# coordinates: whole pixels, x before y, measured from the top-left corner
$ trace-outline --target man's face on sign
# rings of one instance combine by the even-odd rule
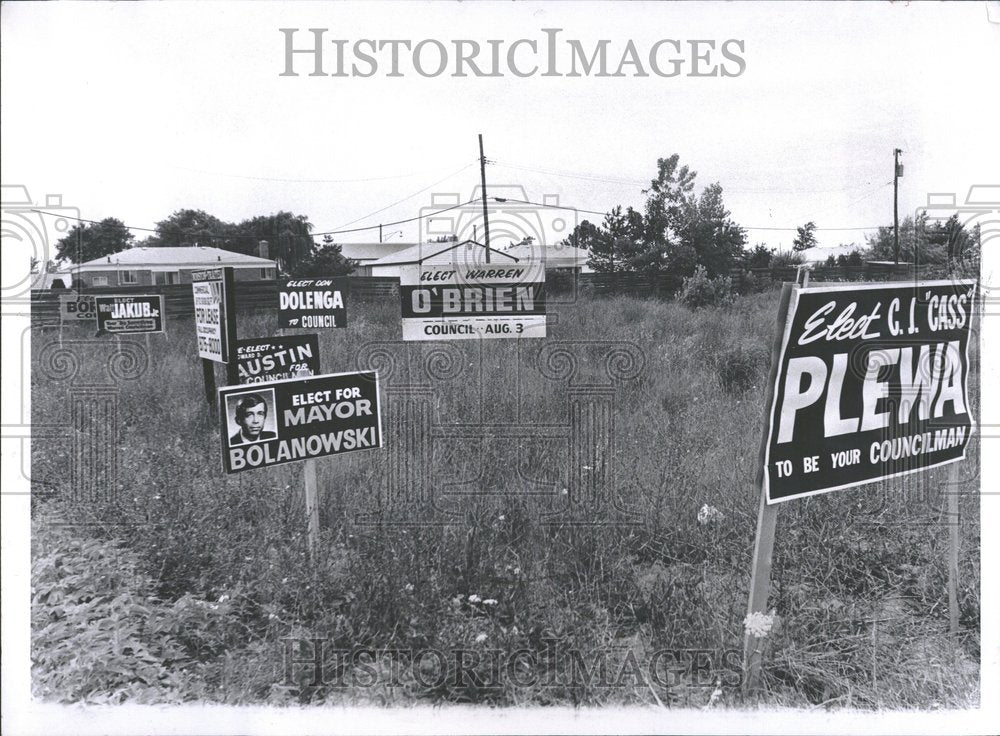
[[[241,423],[244,435],[252,439],[256,439],[259,435],[264,425],[267,409],[265,403],[260,403],[247,408]]]

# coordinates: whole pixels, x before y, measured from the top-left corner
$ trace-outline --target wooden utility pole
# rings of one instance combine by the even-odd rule
[[[484,155],[482,134],[478,135],[480,154],[481,177],[484,224],[484,233],[485,255],[486,263],[490,263],[490,244],[488,214],[488,208],[486,190],[485,163],[486,160]]]
[[[894,262],[898,267],[899,261],[899,238],[898,215],[898,180],[900,176],[901,170],[899,162],[899,156],[903,151],[895,147],[894,152]]]

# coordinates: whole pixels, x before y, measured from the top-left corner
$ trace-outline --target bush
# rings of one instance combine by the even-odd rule
[[[769,267],[773,269],[800,265],[806,262],[804,255],[800,252],[790,251],[774,253],[770,261]]]
[[[692,276],[685,278],[678,297],[681,303],[693,309],[709,306],[725,306],[732,302],[733,298],[732,287],[732,281],[730,277],[717,277],[710,280],[704,267],[699,265]]]

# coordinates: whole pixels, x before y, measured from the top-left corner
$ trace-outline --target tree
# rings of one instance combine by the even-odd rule
[[[797,236],[793,240],[793,251],[801,251],[817,246],[817,241],[815,235],[816,226],[814,222],[810,221],[804,225],[797,228]]]
[[[268,240],[271,257],[277,260],[282,268],[290,273],[295,273],[303,262],[313,257],[316,245],[311,232],[313,226],[306,215],[297,215],[291,212],[279,211],[278,213],[265,216],[258,216],[240,223],[234,227],[232,240],[227,249],[247,254],[254,255],[260,240]]]
[[[899,232],[900,259],[911,263],[917,261],[924,264],[936,264],[977,263],[980,247],[979,228],[966,229],[955,214],[944,222],[930,220],[926,213],[920,213],[915,220],[909,215],[900,223]],[[887,226],[878,228],[877,232],[867,238],[871,258],[875,260],[894,260],[893,227]],[[916,257],[913,251],[916,246]]]
[[[743,265],[745,269],[767,268],[770,264],[771,258],[775,250],[768,247],[763,243],[757,243],[754,248],[743,253]]]
[[[745,231],[730,219],[730,213],[723,204],[722,188],[717,182],[705,188],[697,200],[690,199],[682,211],[680,239],[695,255],[696,263],[704,267],[711,278],[725,275],[740,262],[746,240]]]
[[[585,219],[578,224],[570,234],[563,242],[573,247],[589,251],[599,236],[599,228],[588,220]]]
[[[331,235],[323,235],[323,245],[315,245],[309,254],[299,259],[291,274],[296,277],[342,276],[350,274],[356,267],[356,262],[343,256],[342,251],[342,246],[334,243]]]
[[[99,258],[126,250],[133,245],[134,237],[124,223],[115,218],[106,218],[98,223],[78,223],[61,239],[56,244],[57,260],[67,260],[73,263],[79,263]]]
[[[176,211],[166,219],[156,223],[156,234],[144,241],[144,245],[150,247],[169,247],[192,246],[217,247],[232,250],[231,243],[234,225],[224,222],[202,210],[182,209]]]
[[[597,228],[590,244],[588,264],[598,272],[617,272],[635,270],[634,260],[644,252],[643,237],[644,226],[642,214],[630,207],[624,212],[619,205],[606,214],[602,227]]]

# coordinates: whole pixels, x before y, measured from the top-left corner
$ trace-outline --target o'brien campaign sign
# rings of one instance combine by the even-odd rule
[[[544,269],[516,264],[499,264],[480,266],[421,266],[405,267],[401,273],[400,296],[401,300],[403,339],[408,341],[494,338],[545,337],[546,327],[544,288]]]
[[[62,322],[70,322],[91,321],[96,320],[97,314],[95,299],[93,295],[64,294],[59,296],[60,304],[60,318]]]
[[[163,331],[163,312],[162,295],[137,295],[135,296],[95,296],[98,327],[100,331],[117,334],[158,333]]]
[[[975,289],[974,281],[933,281],[920,283],[806,288],[794,291],[786,323],[771,413],[765,465],[765,483],[768,503],[835,490],[910,473],[963,459],[973,426],[967,391],[969,372],[968,348]]]
[[[236,340],[235,347],[239,384],[248,384],[306,376],[312,376],[320,373],[318,338],[316,334],[246,339]]]
[[[230,336],[235,333],[235,299],[231,266],[192,272],[192,284],[195,312],[196,333],[198,345],[199,356],[204,359],[225,363],[229,362]]]
[[[338,328],[347,327],[346,312],[344,295],[347,287],[347,280],[339,278],[287,279],[279,289],[279,328]]]
[[[221,435],[224,471],[229,474],[296,461],[366,449],[381,447],[382,441],[377,372],[356,372],[275,381],[249,386],[220,388]]]

